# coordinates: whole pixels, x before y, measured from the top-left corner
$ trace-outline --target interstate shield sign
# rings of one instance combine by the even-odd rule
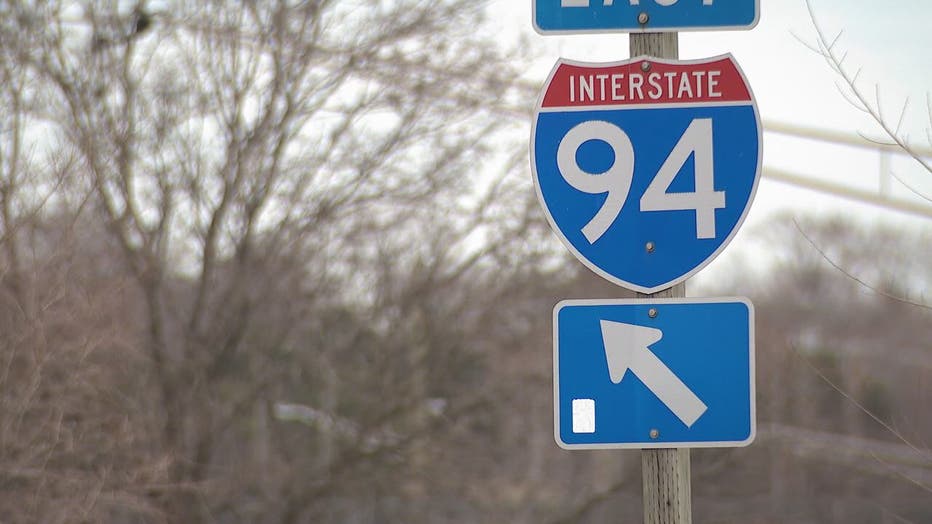
[[[615,63],[582,63],[560,59],[552,71],[539,98],[531,139],[531,164],[537,195],[554,232],[582,263],[611,282],[644,293],[653,293],[677,284],[695,274],[717,256],[733,237],[749,211],[760,177],[762,153],[760,119],[751,89],[732,55],[726,55],[706,60],[676,61],[642,57]]]

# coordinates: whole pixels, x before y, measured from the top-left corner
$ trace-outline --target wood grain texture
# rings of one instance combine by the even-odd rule
[[[679,57],[678,48],[678,33],[634,33],[629,36],[630,57],[634,57],[644,55],[662,58],[675,59]]]
[[[644,524],[691,524],[691,507],[690,458],[688,449],[642,450],[643,511],[644,510]]]

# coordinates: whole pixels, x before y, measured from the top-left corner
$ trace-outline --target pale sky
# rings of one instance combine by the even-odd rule
[[[823,59],[800,43],[799,38],[814,45],[816,36],[804,0],[762,0],[760,24],[750,31],[680,33],[680,57],[685,59],[709,57],[731,52],[740,64],[753,88],[762,119],[880,137],[878,125],[843,99],[836,86],[838,80]],[[861,68],[859,86],[872,96],[877,85],[884,112],[895,122],[908,98],[904,127],[912,142],[929,148],[930,107],[926,104],[932,94],[932,29],[932,1],[926,0],[811,0],[820,24],[831,39],[843,29],[838,47],[848,52],[847,62],[853,71]],[[628,59],[627,35],[619,34],[544,36],[534,33],[531,23],[531,0],[494,0],[490,7],[503,39],[515,39],[524,34],[538,60],[528,68],[527,77],[542,84],[558,57],[596,62]],[[764,136],[764,165],[793,171],[866,189],[877,189],[880,159],[877,153],[788,138],[766,132]],[[811,212],[844,213],[864,222],[888,221],[904,227],[932,227],[932,220],[861,204],[763,179],[745,225],[719,259],[727,259],[729,252],[738,252],[751,243],[747,237],[754,225],[781,211],[801,215]],[[932,176],[908,158],[893,158],[890,165],[899,177],[910,182],[915,190],[932,197]],[[891,187],[892,196],[918,201],[922,200],[893,179]],[[716,266],[727,267],[727,261],[716,260],[702,273],[714,275]]]

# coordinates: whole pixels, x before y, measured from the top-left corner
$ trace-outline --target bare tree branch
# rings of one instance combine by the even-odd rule
[[[904,136],[900,132],[906,105],[898,120],[896,125],[892,125],[884,115],[880,99],[879,86],[875,86],[874,103],[870,103],[865,95],[857,84],[857,80],[860,74],[860,69],[852,76],[844,65],[846,53],[839,55],[836,46],[843,32],[839,32],[833,39],[829,39],[818,20],[811,0],[806,0],[809,16],[817,35],[817,47],[807,46],[821,55],[844,83],[847,89],[839,89],[840,93],[847,98],[852,105],[871,116],[880,126],[889,138],[908,155],[928,172],[932,174],[932,163],[926,158],[917,153]],[[932,117],[929,124],[932,125]]]
[[[803,229],[798,222],[794,218],[793,222],[798,232],[821,257],[834,268],[853,281],[865,288],[881,296],[894,301],[928,310],[932,310],[932,305],[913,301],[893,294],[880,289],[862,280],[842,267],[829,257],[825,252]]]

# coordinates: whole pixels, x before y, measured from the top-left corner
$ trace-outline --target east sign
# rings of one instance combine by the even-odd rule
[[[743,29],[751,29],[757,24],[759,17],[759,0],[533,0],[533,21],[535,29],[542,34],[558,34],[604,32],[662,32]]]

